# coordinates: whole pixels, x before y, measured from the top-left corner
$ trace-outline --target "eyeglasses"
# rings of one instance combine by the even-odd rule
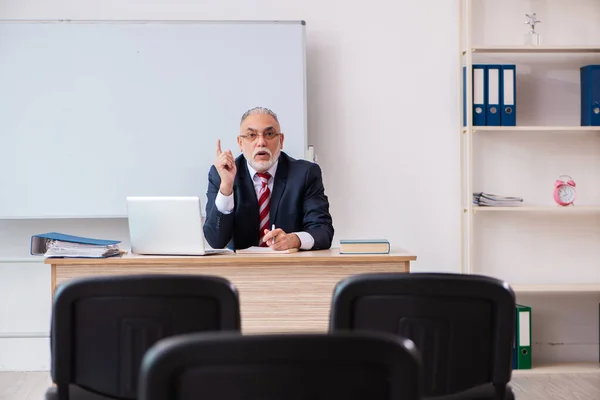
[[[277,137],[283,133],[278,133],[271,131],[267,132],[262,134],[262,135],[255,133],[250,133],[246,135],[238,135],[243,138],[247,141],[249,142],[253,142],[255,141],[261,136],[266,140],[270,141],[275,139]]]

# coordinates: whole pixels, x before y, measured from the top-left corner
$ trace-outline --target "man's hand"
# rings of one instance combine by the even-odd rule
[[[287,234],[281,229],[278,228],[272,231],[265,229],[265,234],[263,237],[263,241],[267,243],[271,249],[276,250],[286,250],[291,249],[300,248],[301,244],[299,237],[295,233]]]
[[[237,170],[234,158],[230,149],[224,152],[221,149],[220,140],[218,138],[216,150],[216,159],[214,165],[221,179],[220,191],[223,195],[228,196],[232,194],[234,180]]]

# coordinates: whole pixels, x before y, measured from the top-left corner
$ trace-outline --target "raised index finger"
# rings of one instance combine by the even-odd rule
[[[220,139],[217,140],[216,155],[219,156],[222,152],[220,143]]]

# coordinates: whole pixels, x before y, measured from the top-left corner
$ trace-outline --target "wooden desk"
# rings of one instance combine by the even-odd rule
[[[52,288],[53,296],[56,285],[73,278],[109,275],[163,273],[218,275],[228,279],[236,286],[240,297],[242,328],[244,333],[305,331],[322,332],[327,331],[331,298],[335,284],[342,279],[351,275],[374,272],[410,272],[410,261],[415,261],[417,257],[399,248],[386,255],[340,255],[338,249],[304,251],[288,254],[234,254],[193,257],[170,257],[125,255],[121,257],[102,259],[77,259],[47,258],[44,263],[51,264]]]

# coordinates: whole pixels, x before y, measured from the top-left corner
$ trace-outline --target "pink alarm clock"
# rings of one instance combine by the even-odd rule
[[[575,199],[576,195],[575,187],[576,185],[570,176],[566,175],[561,175],[555,182],[554,199],[558,205],[565,206],[572,205]],[[568,180],[561,180],[562,176],[568,178]]]

